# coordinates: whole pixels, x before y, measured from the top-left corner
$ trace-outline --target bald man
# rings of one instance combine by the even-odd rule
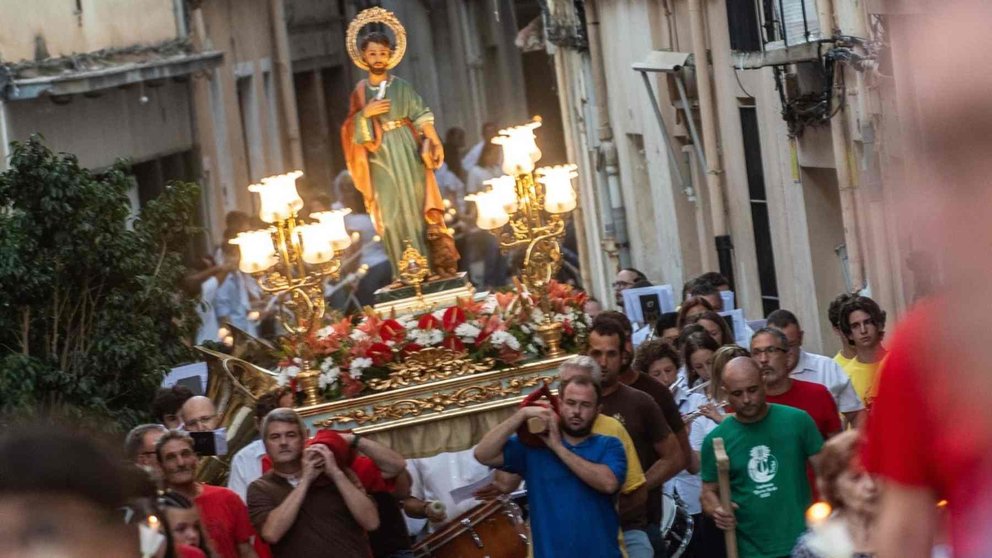
[[[202,396],[194,396],[187,400],[180,409],[179,413],[179,417],[183,424],[183,428],[189,432],[201,432],[216,430],[218,419],[216,408],[214,404],[209,398]]]
[[[791,407],[767,403],[760,367],[750,357],[738,357],[727,363],[722,380],[728,402],[736,413],[729,416],[705,438],[701,451],[703,487],[701,497],[703,512],[711,516],[719,529],[735,528],[740,558],[789,556],[796,541],[805,528],[804,512],[811,503],[810,489],[806,476],[806,463],[821,450],[823,440],[814,422],[806,412]],[[733,510],[725,510],[720,503],[717,472],[713,443],[714,438],[722,438],[730,461],[730,481]]]

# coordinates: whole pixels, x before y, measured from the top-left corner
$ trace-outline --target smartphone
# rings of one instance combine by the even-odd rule
[[[193,450],[197,455],[204,456],[223,456],[227,454],[227,450],[226,429],[222,428],[217,430],[202,432],[189,432],[188,434],[193,438],[194,444]]]

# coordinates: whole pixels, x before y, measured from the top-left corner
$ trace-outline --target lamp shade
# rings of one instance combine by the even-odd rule
[[[337,210],[320,212],[311,214],[311,218],[317,219],[320,223],[320,225],[326,227],[329,241],[333,250],[338,251],[348,248],[352,242],[352,238],[346,229],[344,217],[351,213],[351,209],[341,209]]]
[[[239,233],[237,237],[228,242],[238,246],[240,253],[239,269],[246,273],[256,273],[264,271],[274,265],[278,259],[275,253],[271,230],[266,229]]]
[[[503,206],[506,213],[511,214],[516,212],[518,208],[518,200],[516,190],[516,180],[511,176],[505,175],[497,178],[486,180],[482,183],[492,188],[490,190],[494,195],[494,200],[498,200]]]
[[[503,226],[509,221],[509,217],[496,193],[491,191],[468,195],[465,198],[466,201],[475,201],[477,209],[477,225],[480,229],[491,230],[499,228]]]
[[[259,217],[264,221],[270,223],[288,219],[296,214],[303,206],[303,201],[296,190],[296,181],[303,173],[299,171],[295,171],[285,174],[263,178],[259,184],[253,184],[248,187],[249,191],[259,193],[260,203]]]
[[[571,181],[578,176],[576,171],[577,166],[573,164],[539,168],[537,172],[538,176],[537,181],[545,186],[544,211],[554,214],[566,213],[575,209],[577,202],[576,194]]]
[[[304,262],[311,264],[321,264],[330,261],[334,256],[334,251],[330,237],[330,228],[320,223],[312,223],[298,226],[296,230],[298,231],[302,242],[302,252],[301,256]]]
[[[503,159],[502,170],[507,174],[513,176],[533,172],[536,163],[541,157],[541,152],[537,145],[534,130],[541,126],[541,120],[536,118],[535,120],[526,124],[505,129],[499,131],[499,135],[490,141],[501,146],[503,150]]]

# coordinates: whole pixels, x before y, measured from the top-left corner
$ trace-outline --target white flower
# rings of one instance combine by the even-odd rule
[[[361,357],[352,360],[349,369],[349,374],[356,380],[361,378],[363,371],[367,368],[371,367],[373,363],[371,358]]]
[[[446,309],[440,309],[435,311],[431,314],[438,320],[444,321],[443,320],[444,316],[446,312]]]
[[[466,322],[457,326],[454,332],[462,341],[473,342],[481,332],[480,328],[468,322]]]
[[[484,300],[482,304],[481,313],[486,314],[491,314],[495,311],[498,306],[498,302],[495,295],[489,294]]]
[[[396,318],[396,321],[402,326],[404,330],[409,330],[415,328],[417,324],[417,320],[411,315],[405,315]]]
[[[414,343],[423,346],[430,346],[438,344],[442,342],[445,334],[440,329],[414,329],[410,331],[410,336]]]
[[[329,386],[337,383],[340,376],[340,368],[336,366],[326,369],[325,369],[323,363],[321,367],[323,373],[318,376],[318,384],[321,389],[325,389]],[[325,363],[332,362],[328,358]]]
[[[298,375],[301,370],[300,366],[291,365],[284,368],[284,370],[288,377],[294,378]]]
[[[392,340],[387,340],[389,341],[385,341],[385,344],[390,347],[394,347],[396,344],[396,342]]]
[[[368,334],[358,329],[356,329],[351,332],[350,337],[353,341],[359,342],[363,341],[369,338]]]
[[[540,309],[535,307],[531,313],[531,322],[535,324],[539,324],[543,323],[545,317],[544,313]]]
[[[520,350],[520,343],[513,335],[506,331],[496,331],[491,335],[490,339],[493,346],[498,348],[507,347],[513,350]]]
[[[521,331],[528,335],[531,333],[531,329],[528,325],[524,324],[521,324],[520,327]]]
[[[538,351],[537,347],[532,343],[530,343],[525,347],[525,351],[528,353],[536,354]]]
[[[316,335],[318,339],[322,339],[330,336],[333,331],[333,327],[329,326],[325,326],[317,331]]]
[[[277,370],[277,386],[282,387],[288,384],[291,378],[295,378],[301,370],[299,366],[289,365],[290,366],[280,367]],[[292,359],[295,361],[298,359]]]

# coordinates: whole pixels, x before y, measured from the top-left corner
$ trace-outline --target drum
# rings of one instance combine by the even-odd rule
[[[437,531],[413,547],[414,556],[421,558],[526,558],[528,554],[528,540],[527,529],[516,504],[504,499],[496,499],[479,505],[445,524]]]
[[[694,528],[692,516],[688,512],[686,505],[677,495],[663,494],[663,511],[661,531],[666,543],[669,558],[679,558],[686,550],[690,542]]]

